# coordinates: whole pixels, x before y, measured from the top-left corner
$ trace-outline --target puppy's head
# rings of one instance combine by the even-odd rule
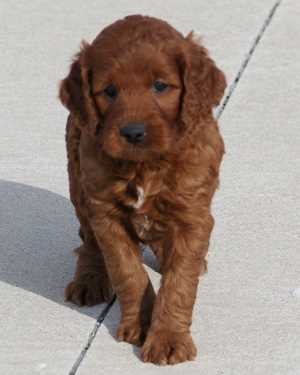
[[[226,85],[224,76],[209,57],[205,49],[194,41],[191,34],[185,38],[164,21],[148,17],[130,16],[113,24],[102,31],[91,45],[83,44],[71,67],[69,75],[62,81],[60,88],[60,98],[62,102],[79,121],[82,127],[90,131],[92,136],[96,136],[103,151],[113,158],[129,160],[147,160],[163,156],[176,148],[176,142],[197,127],[205,124],[205,117],[211,115],[212,108],[218,104],[223,94]]]

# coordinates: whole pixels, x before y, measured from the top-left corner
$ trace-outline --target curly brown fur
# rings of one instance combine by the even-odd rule
[[[219,168],[224,151],[224,145],[211,109],[220,102],[226,86],[225,77],[208,55],[204,47],[193,40],[192,34],[184,37],[164,21],[142,16],[130,16],[105,28],[90,45],[85,43],[71,66],[70,73],[62,82],[60,88],[60,99],[70,112],[67,127],[66,137],[71,198],[81,225],[80,232],[83,242],[78,254],[77,268],[74,279],[66,290],[66,298],[74,303],[91,305],[108,299],[114,289],[120,303],[122,316],[117,335],[119,339],[142,346],[141,356],[144,361],[159,364],[173,364],[196,358],[196,349],[190,334],[190,328],[199,276],[205,272],[209,240],[214,223],[211,213],[211,201],[218,184]],[[141,241],[151,246],[159,261],[162,277],[160,289],[156,296],[143,265],[139,245]],[[120,134],[120,128],[133,123],[145,123],[146,135],[142,144],[130,144]],[[160,92],[153,88],[153,83],[157,80],[167,83],[167,88]],[[106,88],[112,85],[115,91],[108,95]]]

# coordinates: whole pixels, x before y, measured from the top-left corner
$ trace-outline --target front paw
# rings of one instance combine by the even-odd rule
[[[130,319],[132,320],[122,320],[118,328],[117,333],[117,337],[118,341],[124,341],[137,346],[141,346],[145,340],[147,329],[147,327],[141,325],[139,321],[135,319]]]
[[[83,305],[91,306],[105,302],[108,302],[112,296],[112,290],[109,279],[105,277],[98,274],[90,273],[86,273],[88,274],[83,274],[77,277],[71,282],[68,285],[65,290],[65,297],[66,301],[72,302],[79,306],[85,306]]]
[[[197,354],[197,351],[191,336],[189,332],[183,333],[171,332],[167,330],[150,330],[148,334],[147,338],[142,348],[141,355],[144,362],[151,362],[155,364],[162,365],[171,364],[171,365],[190,360],[194,360]]]

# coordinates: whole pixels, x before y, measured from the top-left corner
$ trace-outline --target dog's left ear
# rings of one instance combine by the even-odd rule
[[[181,118],[184,124],[194,126],[200,123],[202,118],[212,114],[212,109],[219,104],[223,96],[226,86],[226,81],[224,73],[216,66],[214,62],[209,56],[206,49],[195,39],[193,33],[190,33],[185,39],[184,49],[183,76],[184,92],[182,102],[182,109]]]
[[[63,105],[78,119],[81,126],[88,126],[88,129],[94,130],[98,123],[99,119],[91,93],[91,69],[89,65],[89,57],[91,53],[91,47],[87,42],[82,42],[81,48],[80,52],[76,55],[70,68],[70,71],[67,77],[60,82],[59,97]]]

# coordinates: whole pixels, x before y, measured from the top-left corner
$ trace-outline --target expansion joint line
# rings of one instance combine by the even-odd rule
[[[89,336],[86,344],[80,353],[70,372],[69,371],[69,375],[75,375],[81,363],[84,358],[94,339],[102,323],[110,310],[116,299],[116,295],[114,295],[108,304],[107,304],[98,317],[94,327]]]
[[[254,40],[242,63],[238,72],[230,86],[227,94],[222,102],[218,108],[215,115],[216,119],[219,119],[224,111],[240,80],[253,54],[260,41],[271,21],[275,13],[281,2],[281,0],[275,2],[270,11]]]

